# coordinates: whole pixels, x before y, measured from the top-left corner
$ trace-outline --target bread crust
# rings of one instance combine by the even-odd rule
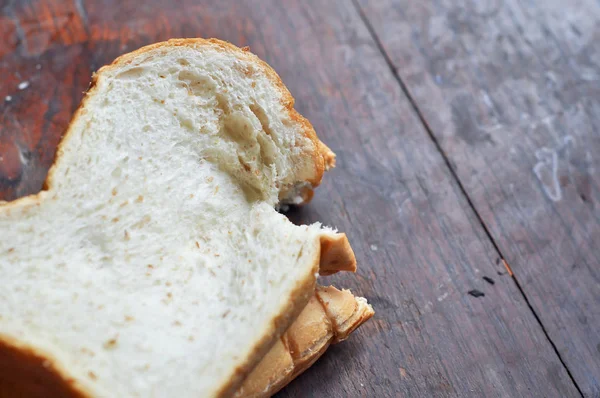
[[[281,93],[281,102],[287,111],[290,118],[302,125],[303,133],[313,144],[315,149],[311,156],[315,167],[314,174],[308,181],[313,188],[320,184],[324,171],[335,166],[335,154],[319,140],[310,122],[298,113],[294,108],[294,99],[277,74],[270,66],[246,49],[241,49],[227,42],[215,39],[191,38],[193,39],[175,39],[146,46],[117,58],[109,65],[103,67],[93,75],[90,85],[80,105],[74,114],[69,125],[58,146],[53,164],[48,173],[41,192],[9,202],[0,202],[0,212],[8,213],[23,206],[37,206],[43,201],[46,194],[53,186],[57,167],[69,142],[76,121],[86,110],[86,102],[96,91],[96,85],[106,72],[131,62],[135,57],[157,50],[183,46],[195,48],[203,46],[210,46],[226,52],[234,53],[237,57],[259,65],[261,69]],[[316,277],[321,261],[321,242],[314,242],[318,246],[310,269],[296,285],[288,297],[283,302],[278,315],[274,318],[261,339],[254,345],[248,358],[234,370],[229,380],[219,390],[217,396],[231,396],[256,364],[269,350],[273,344],[296,318],[306,305],[314,291],[316,283]],[[40,351],[34,347],[30,347],[0,334],[0,362],[15,360],[14,372],[10,375],[16,380],[27,380],[23,367],[31,365],[30,371],[46,373],[40,380],[53,391],[66,391],[74,397],[92,397],[92,393],[74,380],[64,368],[48,354]],[[342,252],[350,248],[345,237],[334,245],[341,245],[338,251]],[[351,250],[345,256],[355,258]],[[38,365],[52,363],[50,367]],[[0,390],[4,392],[2,384]]]
[[[73,378],[69,378],[65,369],[48,354],[43,352],[36,348],[25,345],[7,336],[0,335],[0,398],[27,397],[59,397],[70,398],[92,396],[89,392]]]
[[[284,334],[281,339],[254,369],[234,397],[239,398],[245,397],[259,398],[268,397],[274,394],[311,366],[327,349],[331,345],[345,340],[354,330],[373,316],[374,312],[364,299],[353,296],[349,290],[339,290],[332,286],[325,287],[317,286],[313,296],[302,312]]]

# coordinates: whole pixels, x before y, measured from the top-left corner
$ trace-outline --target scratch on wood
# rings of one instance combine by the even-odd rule
[[[88,27],[88,17],[86,11],[82,2],[82,0],[75,0],[75,5],[76,9],[82,20],[87,31]]]
[[[559,152],[566,148],[574,141],[572,136],[569,135],[564,137],[561,145],[557,148],[551,148],[543,147],[536,151],[535,155],[538,161],[533,168],[534,173],[540,182],[544,192],[549,199],[555,202],[562,200],[562,191],[558,175],[559,161]]]

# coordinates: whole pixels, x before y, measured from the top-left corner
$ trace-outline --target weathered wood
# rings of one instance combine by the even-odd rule
[[[210,2],[200,5],[191,0],[168,6],[162,1],[133,2],[129,1],[63,3],[57,0],[10,3],[2,8],[3,31],[8,39],[0,45],[0,70],[5,77],[0,96],[13,95],[13,101],[4,103],[0,128],[2,163],[0,192],[7,199],[38,191],[59,139],[92,71],[121,53],[147,43],[179,36],[216,36],[250,48],[274,66],[297,99],[297,108],[313,122],[321,137],[338,153],[338,167],[326,177],[312,204],[289,215],[298,222],[323,221],[348,232],[360,264],[359,274],[334,276],[323,280],[365,295],[375,305],[377,316],[347,341],[335,347],[279,396],[381,397],[404,396],[578,396],[573,385],[512,280],[507,276],[498,256],[441,157],[410,106],[353,6],[347,1],[296,1]],[[467,293],[475,289],[486,294],[478,299]],[[20,81],[31,82],[25,90],[16,89]],[[494,286],[483,280],[483,276],[492,277]],[[66,15],[74,24],[63,22]]]
[[[454,168],[460,180],[517,278],[576,382],[586,396],[600,397],[600,206],[600,156],[600,3],[594,0],[564,1],[555,0],[533,1],[426,1],[392,0],[372,2],[360,0],[361,7],[402,79]]]

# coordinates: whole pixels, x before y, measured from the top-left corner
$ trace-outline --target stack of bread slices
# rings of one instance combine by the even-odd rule
[[[94,397],[260,397],[272,395],[308,367],[333,343],[343,340],[374,313],[366,301],[345,290],[317,285],[318,276],[356,269],[356,260],[345,235],[318,224],[296,226],[275,210],[279,205],[307,203],[326,170],[334,166],[336,156],[318,139],[310,123],[294,110],[294,100],[272,68],[248,51],[218,40],[184,39],[155,44],[122,56],[93,76],[92,84],[63,138],[42,192],[0,206],[0,396],[45,397],[79,396]]]

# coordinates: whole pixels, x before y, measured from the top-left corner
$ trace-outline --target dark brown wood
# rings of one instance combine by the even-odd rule
[[[600,10],[600,3],[592,0],[568,1],[553,0],[533,1],[429,1],[391,0],[374,2],[361,0],[360,6],[434,135],[447,155],[460,180],[570,371],[585,396],[600,397],[600,173]]]
[[[0,125],[0,189],[4,198],[10,199],[39,190],[58,141],[87,84],[91,72],[122,53],[152,42],[180,36],[214,36],[246,46],[273,65],[297,99],[297,109],[311,120],[321,137],[338,155],[338,167],[328,174],[310,206],[291,212],[290,217],[297,222],[322,221],[348,233],[360,263],[357,275],[339,275],[322,279],[366,296],[376,308],[376,316],[345,342],[331,348],[327,354],[278,396],[383,397],[408,396],[541,396],[579,396],[573,384],[481,226],[442,158],[410,105],[353,5],[342,0],[223,2],[217,0],[200,4],[191,0],[170,5],[163,1],[118,1],[66,3],[58,0],[7,2],[2,8],[2,32],[7,38],[0,46],[0,71],[6,76],[0,89],[0,97],[13,96],[10,102],[3,102]],[[477,297],[468,293],[476,289],[486,295]],[[20,82],[31,83],[23,90],[17,89]],[[493,285],[483,279],[484,275],[495,280]]]

